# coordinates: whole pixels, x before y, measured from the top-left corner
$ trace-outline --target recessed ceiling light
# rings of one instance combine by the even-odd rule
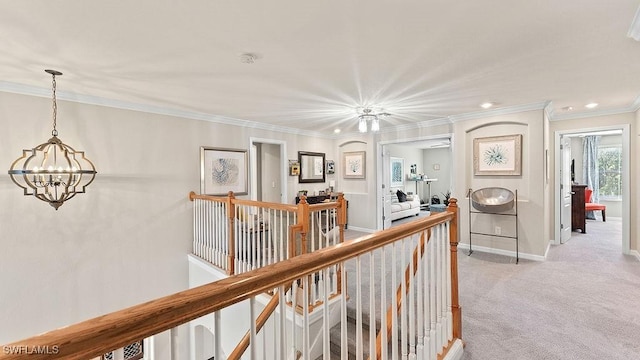
[[[334,134],[335,132],[336,134],[341,132],[341,129],[337,128],[334,130]]]
[[[574,108],[571,106],[565,106],[567,107],[563,107],[562,110],[565,111],[572,111]]]
[[[585,108],[592,109],[598,106],[598,103],[590,103],[584,106],[587,107]]]
[[[488,109],[494,106],[494,103],[490,102],[486,102],[479,105],[484,109]]]

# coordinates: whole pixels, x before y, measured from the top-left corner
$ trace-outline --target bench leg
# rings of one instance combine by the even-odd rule
[[[606,218],[605,209],[604,210],[603,208],[602,213],[603,222],[606,222]]]

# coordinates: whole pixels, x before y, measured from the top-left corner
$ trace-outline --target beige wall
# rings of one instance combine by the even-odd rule
[[[519,222],[518,235],[521,254],[537,258],[544,256],[548,243],[548,238],[545,232],[544,213],[545,200],[544,193],[545,180],[544,163],[544,131],[543,110],[539,110],[456,122],[454,128],[456,143],[454,150],[454,161],[457,165],[455,177],[460,180],[458,189],[480,189],[486,187],[504,187],[518,193],[518,214]],[[522,134],[522,176],[474,176],[473,171],[473,138],[508,135]],[[502,230],[502,235],[515,236],[515,223],[513,217],[482,214],[471,214],[471,231],[476,232],[485,232],[494,233],[495,227],[499,226]],[[508,252],[515,252],[515,240],[488,236],[473,235],[472,241],[475,246],[481,246]],[[460,223],[461,244],[469,244],[469,206],[465,191],[463,195],[458,190],[457,197],[465,200],[460,203],[461,214]]]

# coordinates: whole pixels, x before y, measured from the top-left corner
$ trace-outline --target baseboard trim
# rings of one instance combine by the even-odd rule
[[[631,255],[635,256],[638,260],[639,262],[640,260],[640,252],[636,250],[631,250],[630,252],[630,256]]]
[[[373,233],[377,231],[374,229],[365,228],[355,227],[351,225],[348,225],[348,229],[351,230],[368,233]]]
[[[473,245],[473,251],[483,252],[488,253],[513,257],[516,258],[516,252],[514,251],[498,249],[481,246]],[[544,256],[543,256],[519,252],[519,259],[525,259],[535,261],[546,261],[546,251]],[[458,248],[469,250],[469,244],[463,243],[458,243]]]

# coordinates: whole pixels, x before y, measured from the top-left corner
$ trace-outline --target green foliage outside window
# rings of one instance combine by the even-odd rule
[[[622,192],[621,174],[622,150],[620,146],[600,146],[598,149],[598,159],[597,161],[599,173],[599,190],[601,198],[610,198],[617,199],[621,198]]]

